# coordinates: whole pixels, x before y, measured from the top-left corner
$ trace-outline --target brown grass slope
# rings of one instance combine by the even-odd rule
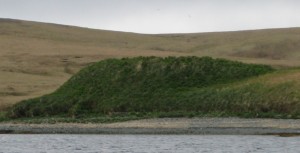
[[[300,28],[278,29],[248,31],[186,34],[149,35],[132,33],[98,30],[69,26],[26,21],[6,19],[0,19],[0,110],[4,109],[12,104],[21,100],[42,95],[53,91],[64,82],[73,74],[83,67],[90,63],[109,58],[114,58],[140,56],[186,56],[186,55],[219,57],[253,63],[258,63],[269,64],[279,66],[300,66]]]

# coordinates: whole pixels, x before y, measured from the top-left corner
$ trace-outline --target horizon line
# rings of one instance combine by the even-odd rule
[[[211,31],[187,32],[183,32],[165,33],[144,33],[129,31],[125,31],[109,29],[96,28],[84,26],[67,24],[52,22],[42,21],[38,21],[23,19],[10,18],[6,18],[0,17],[0,21],[3,20],[22,21],[28,22],[32,22],[46,24],[51,24],[61,26],[67,26],[80,28],[94,30],[98,30],[116,32],[131,33],[145,35],[170,35],[193,34],[198,34],[215,33],[240,32],[247,32],[264,30],[289,29],[300,28],[300,27],[294,26],[296,27],[281,27],[263,28],[244,29],[234,30],[221,30]]]

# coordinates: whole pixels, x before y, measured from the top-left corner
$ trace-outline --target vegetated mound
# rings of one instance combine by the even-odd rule
[[[81,70],[78,74],[75,75],[54,93],[37,98],[23,101],[15,105],[11,111],[11,117],[31,117],[38,116],[67,115],[74,116],[86,114],[110,114],[119,112],[196,112],[223,111],[221,107],[217,107],[219,101],[223,101],[225,99],[217,99],[221,96],[226,97],[227,95],[236,96],[231,93],[225,93],[215,94],[220,92],[217,87],[243,79],[267,73],[274,70],[269,66],[263,65],[248,64],[220,59],[213,59],[209,57],[168,57],[164,58],[156,57],[139,57],[135,58],[110,59],[99,62]],[[211,86],[213,90],[205,90]],[[244,103],[242,99],[237,103]]]

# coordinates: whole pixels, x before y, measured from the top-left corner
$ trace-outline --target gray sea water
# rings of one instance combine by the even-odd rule
[[[206,153],[280,153],[300,153],[300,137],[289,137],[267,136],[255,136],[221,135],[48,135],[0,135],[0,153],[197,153],[201,152]]]

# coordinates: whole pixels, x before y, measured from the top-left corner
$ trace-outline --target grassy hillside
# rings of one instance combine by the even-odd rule
[[[117,113],[138,113],[161,112],[172,113],[179,112],[208,113],[222,112],[226,114],[253,113],[259,113],[263,112],[263,106],[259,106],[262,97],[256,97],[259,90],[263,91],[258,93],[262,95],[264,91],[270,88],[258,85],[244,85],[240,87],[230,87],[237,82],[245,80],[247,78],[254,77],[274,71],[270,66],[260,65],[246,64],[219,59],[214,59],[207,57],[200,58],[196,57],[169,57],[165,58],[153,57],[139,57],[137,58],[113,59],[105,60],[90,66],[82,70],[57,90],[53,93],[37,98],[24,101],[15,105],[12,110],[10,115],[13,117],[35,117],[60,115],[75,116],[87,114],[98,114],[107,115]],[[268,107],[266,112],[283,113],[289,113],[287,110],[281,111],[282,108]],[[249,99],[254,101],[249,101],[253,106],[245,105]],[[265,97],[268,102],[273,102],[271,98]]]
[[[268,64],[278,67],[300,66],[300,53],[299,49],[300,33],[300,28],[278,29],[231,32],[206,33],[184,34],[150,35],[98,30],[61,25],[6,19],[0,19],[0,110],[3,110],[15,103],[22,100],[39,96],[50,93],[56,89],[82,68],[90,64],[104,59],[111,58],[133,57],[140,56],[158,56],[162,57],[171,56],[204,56],[219,57],[236,60],[248,63]]]

